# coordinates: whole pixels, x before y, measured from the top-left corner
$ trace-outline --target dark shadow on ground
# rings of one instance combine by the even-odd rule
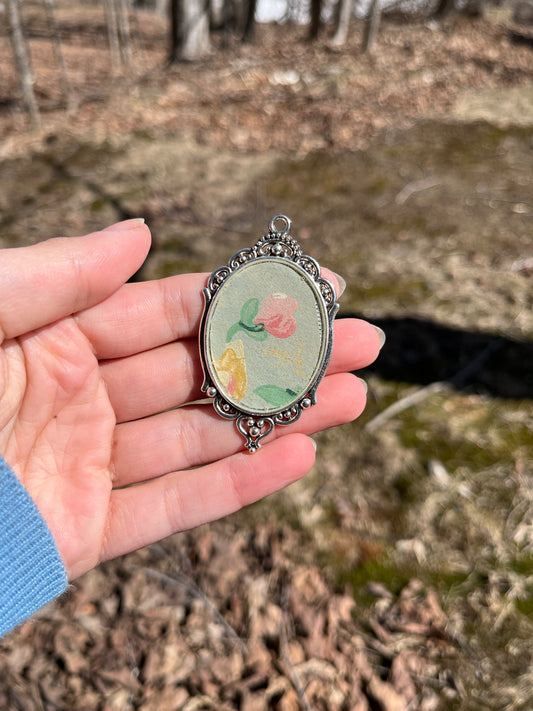
[[[425,385],[438,381],[448,382],[458,389],[465,389],[504,398],[533,398],[533,341],[518,341],[488,333],[457,329],[414,317],[371,319],[386,332],[387,340],[378,360],[363,372],[374,373],[387,380]],[[341,314],[341,318],[352,314]]]

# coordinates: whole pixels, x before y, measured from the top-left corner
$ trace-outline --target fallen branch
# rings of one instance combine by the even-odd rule
[[[395,198],[395,203],[398,205],[402,205],[414,194],[437,186],[440,184],[440,180],[435,177],[428,177],[410,182],[403,187],[398,193]]]
[[[498,350],[503,347],[504,341],[501,339],[495,338],[471,361],[463,368],[456,373],[453,377],[446,381],[436,381],[402,398],[394,403],[368,422],[364,427],[365,431],[371,432],[376,430],[386,422],[407,409],[421,402],[433,394],[444,391],[449,386],[460,388],[469,380],[471,376],[478,372],[490,357]]]
[[[441,382],[435,382],[400,399],[384,410],[365,425],[364,430],[371,432],[377,430],[381,425],[403,411],[421,402],[434,393],[440,392],[445,389],[445,383]]]

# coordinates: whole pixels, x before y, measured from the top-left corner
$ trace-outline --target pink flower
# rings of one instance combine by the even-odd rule
[[[263,300],[258,313],[253,322],[255,324],[262,324],[268,333],[273,336],[279,338],[286,338],[292,335],[296,329],[296,322],[292,315],[298,305],[296,300],[282,293],[274,293],[269,295]]]

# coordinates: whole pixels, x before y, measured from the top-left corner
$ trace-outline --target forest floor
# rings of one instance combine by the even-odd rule
[[[53,235],[80,234],[129,216],[145,216],[155,241],[141,276],[147,279],[187,270],[210,271],[262,234],[272,214],[288,213],[306,250],[347,278],[340,316],[361,315],[384,327],[388,341],[377,363],[364,374],[370,385],[367,411],[357,422],[319,434],[317,464],[305,481],[226,520],[170,539],[105,565],[75,582],[70,592],[0,643],[0,708],[30,711],[192,711],[198,709],[368,711],[530,711],[533,682],[533,288],[533,54],[529,45],[512,42],[508,10],[499,7],[484,19],[462,19],[440,26],[422,21],[385,20],[372,56],[361,55],[362,26],[354,22],[347,46],[332,49],[326,35],[310,45],[301,26],[259,26],[253,46],[219,39],[205,62],[165,67],[166,31],[163,19],[139,12],[132,23],[133,61],[130,71],[111,71],[102,9],[58,4],[57,15],[73,95],[65,101],[40,6],[25,6],[43,126],[30,132],[20,101],[7,35],[0,38],[0,158],[0,247],[29,244]]]

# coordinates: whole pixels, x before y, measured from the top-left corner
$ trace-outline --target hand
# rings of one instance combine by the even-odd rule
[[[179,531],[222,517],[287,485],[306,474],[314,462],[315,450],[307,434],[357,418],[365,405],[364,383],[347,372],[370,364],[378,354],[379,340],[376,330],[365,322],[352,319],[337,321],[331,365],[318,391],[318,403],[291,426],[277,428],[254,456],[242,449],[242,438],[232,423],[217,416],[210,404],[168,409],[201,398],[202,374],[196,337],[203,306],[202,290],[207,274],[188,274],[145,283],[125,283],[145,260],[150,244],[149,229],[138,220],[130,220],[84,237],[54,239],[30,247],[2,250],[0,266],[0,451],[34,500],[52,532],[71,580],[102,562]]]

